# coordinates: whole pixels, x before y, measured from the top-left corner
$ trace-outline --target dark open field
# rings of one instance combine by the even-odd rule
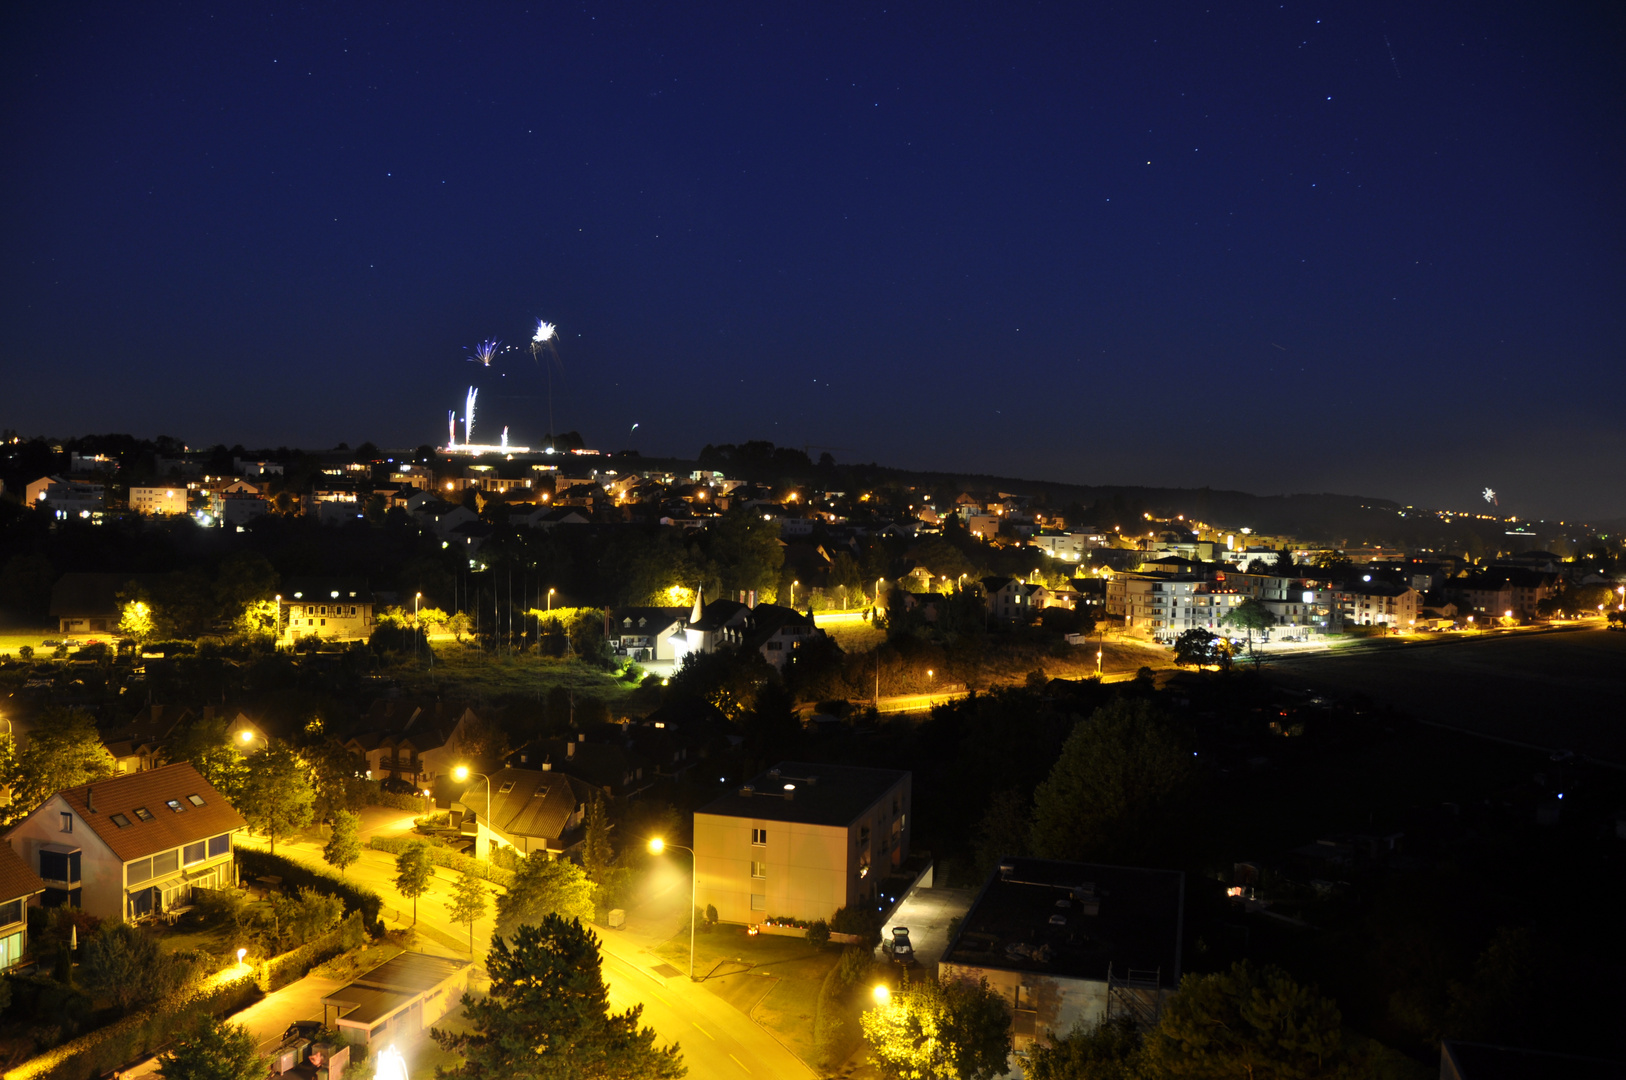
[[[1626,767],[1626,634],[1591,628],[1557,632],[1457,638],[1413,644],[1394,639],[1365,642],[1329,653],[1312,654],[1276,661],[1266,676],[1283,685],[1303,689],[1327,690],[1344,695],[1360,693],[1417,718],[1550,749],[1567,749],[1606,762]]]

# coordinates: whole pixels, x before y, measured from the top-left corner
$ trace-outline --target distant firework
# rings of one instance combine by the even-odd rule
[[[557,334],[555,325],[539,318],[532,341],[540,344],[552,340]]]
[[[494,340],[486,340],[469,349],[474,355],[468,359],[489,367],[494,356],[501,347],[501,342]]]
[[[1482,496],[1485,501],[1495,506],[1499,506],[1496,492],[1491,487],[1487,487],[1482,491]]]
[[[467,391],[464,421],[465,429],[465,444],[473,444],[472,433],[476,410],[477,388],[470,386]]]

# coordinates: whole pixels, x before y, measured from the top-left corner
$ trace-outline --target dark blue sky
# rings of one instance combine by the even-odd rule
[[[439,442],[470,381],[482,386],[476,437],[534,439],[547,428],[543,384],[527,353],[482,372],[461,358],[482,337],[523,345],[537,316],[559,324],[564,373],[557,420],[601,448],[692,454],[707,440],[830,445],[839,459],[1083,481],[1363,493],[1465,509],[1488,484],[1515,514],[1626,515],[1626,364],[1623,360],[1623,22],[1613,10],[1550,5],[752,4],[737,5],[252,4],[12,4],[0,23],[5,270],[0,285],[0,426],[58,435],[110,430],[252,445]]]

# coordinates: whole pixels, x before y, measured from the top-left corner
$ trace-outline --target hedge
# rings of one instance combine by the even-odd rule
[[[276,855],[254,848],[240,847],[234,852],[245,879],[269,876],[280,877],[285,885],[291,888],[307,888],[340,898],[348,910],[361,911],[370,932],[379,933],[382,904],[382,899],[376,892],[331,874],[319,871],[281,855]]]
[[[294,949],[271,958],[262,965],[258,981],[262,990],[269,992],[279,989],[303,978],[313,967],[362,944],[367,935],[359,911],[352,911],[336,928]]]
[[[425,803],[424,796],[416,796],[395,792],[387,792],[380,790],[366,792],[365,798],[367,805],[373,805],[406,810],[422,811]]]
[[[247,971],[228,981],[219,974],[208,975],[163,1000],[101,1028],[72,1039],[5,1072],[3,1080],[87,1080],[156,1051],[190,1028],[203,1015],[220,1017],[232,1014],[259,1000],[263,993]]]
[[[496,867],[487,862],[450,850],[434,838],[401,839],[375,836],[369,842],[373,849],[397,855],[412,843],[421,843],[427,846],[432,864],[454,870],[460,873],[467,872],[481,879],[506,888],[511,888],[515,877],[513,872]]]

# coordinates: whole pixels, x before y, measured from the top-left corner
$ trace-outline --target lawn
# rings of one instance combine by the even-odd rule
[[[747,935],[743,927],[722,925],[709,934],[703,933],[695,937],[695,969],[704,987],[773,1031],[802,1061],[817,1061],[813,1037],[818,995],[826,975],[840,961],[839,947],[816,950],[801,938]],[[655,953],[682,972],[687,970],[689,958],[689,937],[683,932],[657,948]]]
[[[475,648],[448,641],[436,643],[433,667],[426,661],[405,662],[392,672],[416,692],[438,692],[464,696],[487,696],[520,695],[541,698],[557,686],[583,696],[603,701],[614,710],[635,688],[632,683],[618,677],[614,669],[604,670],[575,660],[540,657],[533,653],[502,657]]]

